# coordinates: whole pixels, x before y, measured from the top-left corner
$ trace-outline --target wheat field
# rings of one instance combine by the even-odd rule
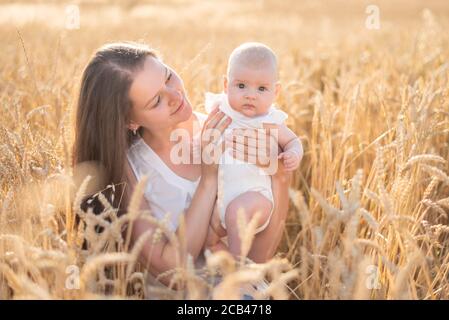
[[[67,5],[57,1],[0,1],[0,62],[0,299],[235,299],[242,284],[264,278],[270,283],[266,289],[257,293],[257,298],[286,299],[449,299],[449,34],[449,4],[445,0],[417,1],[292,1],[209,1],[187,0],[155,1],[105,1],[75,1],[80,14],[79,27],[67,23]],[[282,89],[277,104],[289,114],[288,124],[302,139],[305,152],[300,168],[295,172],[289,193],[290,207],[282,240],[275,257],[265,264],[237,263],[224,253],[208,256],[206,268],[198,270],[182,249],[183,239],[169,234],[160,221],[158,237],[143,237],[131,250],[122,232],[123,226],[138,215],[138,203],[142,196],[142,185],[134,194],[127,215],[119,217],[106,199],[102,199],[105,210],[99,215],[80,210],[80,203],[88,189],[89,179],[77,180],[72,177],[71,150],[73,139],[73,109],[82,70],[94,50],[105,43],[119,40],[145,42],[159,51],[165,61],[181,74],[194,109],[202,111],[204,91],[220,91],[228,54],[243,41],[259,41],[268,44],[278,55]],[[179,267],[169,272],[179,290],[147,284],[147,271],[136,262],[139,251],[145,241],[157,242],[163,233],[179,248]],[[379,28],[367,27],[367,7],[374,3],[379,10]],[[224,276],[218,285],[212,280],[218,272]],[[97,225],[103,227],[103,233],[96,232]],[[82,246],[86,240],[93,245]]]

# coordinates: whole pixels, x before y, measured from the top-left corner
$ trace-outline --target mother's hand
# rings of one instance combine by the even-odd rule
[[[222,112],[218,110],[218,105],[209,115],[203,126],[201,134],[201,150],[202,178],[207,179],[212,178],[216,178],[217,176],[219,160],[221,155],[224,150],[224,141],[219,142],[225,129],[228,127],[232,120]]]

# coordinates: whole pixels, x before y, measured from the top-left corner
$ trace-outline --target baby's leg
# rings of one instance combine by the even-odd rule
[[[263,226],[269,218],[272,208],[272,202],[260,193],[251,191],[252,192],[246,192],[240,195],[230,202],[226,209],[225,217],[225,221],[228,238],[229,250],[237,260],[241,254],[241,241],[237,224],[238,220],[238,211],[241,207],[244,210],[247,224],[252,219],[256,212],[260,212],[259,220],[258,220],[256,229]]]

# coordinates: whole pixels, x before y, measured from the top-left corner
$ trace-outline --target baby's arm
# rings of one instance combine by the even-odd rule
[[[278,136],[278,142],[283,151],[279,155],[279,159],[283,159],[284,166],[287,171],[292,171],[298,168],[301,160],[303,156],[303,148],[300,140],[293,131],[289,129],[286,125],[282,124],[283,125],[276,125]]]

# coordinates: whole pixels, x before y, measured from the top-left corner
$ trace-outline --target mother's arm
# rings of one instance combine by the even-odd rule
[[[217,189],[217,176],[218,164],[203,161],[201,168],[201,178],[190,205],[184,216],[184,220],[185,226],[183,235],[179,234],[182,232],[179,227],[175,233],[179,240],[182,235],[185,246],[185,250],[196,260],[203,248],[207,235],[210,219],[216,199]],[[180,250],[173,244],[168,241],[167,237],[162,237],[161,241],[154,243],[151,241],[146,241],[139,256],[141,261],[147,266],[152,273],[157,275],[177,267],[177,258]],[[221,121],[225,115],[217,109],[210,113],[203,126],[201,144],[203,150],[211,144],[215,145],[217,137],[207,134],[208,129],[215,129],[222,133],[230,123],[230,119],[226,117],[226,121]],[[148,233],[152,235],[156,232],[157,227],[142,215],[131,224],[131,242],[134,243],[144,234]],[[129,203],[134,189],[137,184],[136,178],[128,162],[126,160],[125,171],[126,178],[129,187],[125,189],[125,203]],[[141,202],[141,210],[149,210],[148,204],[145,200]],[[168,276],[160,281],[167,285],[170,281],[170,278]]]
[[[201,179],[190,206],[185,215],[185,228],[184,239],[186,251],[196,260],[204,244],[208,229],[208,222],[215,202],[217,183],[212,177]],[[139,255],[139,260],[149,269],[152,274],[157,275],[169,270],[177,267],[177,256],[179,253],[179,249],[169,242],[167,237],[163,236],[159,242],[155,243],[150,240],[146,241]],[[144,234],[148,232],[154,235],[157,227],[142,215],[132,222],[131,231],[131,243],[135,243]],[[137,183],[135,176],[127,162],[125,169],[128,187],[125,193],[125,201],[128,202]],[[143,210],[150,210],[148,202],[144,198],[139,209]],[[170,277],[161,278],[161,282],[168,286],[170,281]],[[180,234],[179,227],[175,234],[179,240]]]

